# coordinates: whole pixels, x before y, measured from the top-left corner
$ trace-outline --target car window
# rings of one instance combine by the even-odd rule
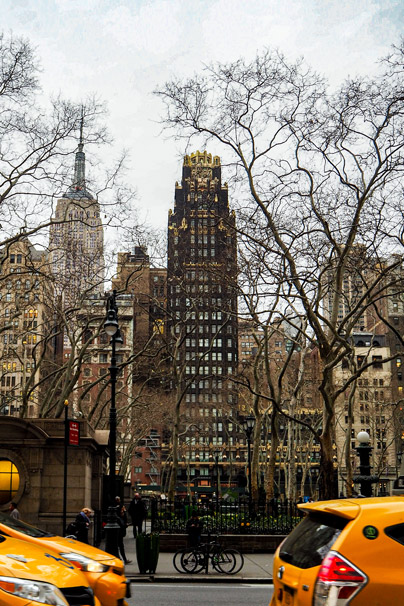
[[[404,545],[404,524],[397,524],[389,527],[385,528],[384,533],[389,537],[401,544]]]
[[[328,514],[310,513],[302,521],[290,534],[282,544],[279,554],[282,560],[300,568],[307,568],[319,566],[340,533],[349,521],[342,518]]]
[[[34,527],[20,520],[15,519],[0,512],[0,523],[5,526],[11,528],[28,536],[39,538],[42,537],[49,537],[54,535]],[[7,534],[5,529],[0,528],[0,533]]]

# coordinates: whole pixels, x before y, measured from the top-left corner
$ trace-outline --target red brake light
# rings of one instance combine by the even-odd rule
[[[362,573],[345,559],[338,554],[331,552],[325,558],[322,563],[318,576],[318,580],[325,582],[345,582],[362,583],[366,581],[366,576]]]
[[[336,552],[331,551],[324,559],[320,568],[316,582],[314,596],[313,606],[337,605],[342,606],[348,602],[364,585],[367,581],[367,576],[346,559]]]

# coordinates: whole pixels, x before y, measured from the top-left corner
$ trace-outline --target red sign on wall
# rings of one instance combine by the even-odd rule
[[[79,445],[80,433],[80,427],[79,422],[75,421],[69,421],[69,445],[73,445],[77,446]]]

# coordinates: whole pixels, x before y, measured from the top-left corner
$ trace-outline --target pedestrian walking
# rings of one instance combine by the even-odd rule
[[[118,537],[118,547],[121,558],[125,564],[130,564],[132,560],[128,560],[126,556],[124,544],[124,538],[126,535],[126,529],[128,525],[128,521],[126,509],[118,495],[115,499],[118,523],[120,527]]]
[[[141,497],[139,493],[135,493],[133,498],[128,508],[128,512],[130,517],[132,521],[133,529],[133,534],[134,538],[142,532],[143,521],[146,519],[147,511],[145,504]]]
[[[85,543],[89,543],[88,535],[91,521],[90,522],[90,518],[92,514],[92,510],[90,508],[84,507],[77,515],[75,519],[75,535],[79,541]]]
[[[15,502],[11,502],[9,508],[9,514],[11,518],[19,520],[20,518],[20,514],[18,510],[17,505]]]
[[[203,527],[203,523],[200,519],[197,512],[194,510],[191,515],[191,516],[188,520],[186,525],[186,529],[188,534],[189,544],[191,547],[195,547],[199,545],[201,541],[201,535]]]

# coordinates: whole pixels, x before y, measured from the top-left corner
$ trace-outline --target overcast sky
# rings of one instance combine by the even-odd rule
[[[168,208],[172,207],[175,181],[180,180],[182,148],[162,135],[157,122],[162,111],[161,102],[150,93],[173,76],[187,76],[200,69],[203,62],[235,60],[240,57],[251,58],[264,47],[279,47],[290,59],[303,55],[309,64],[335,84],[349,75],[371,72],[378,57],[385,55],[391,44],[399,41],[404,26],[404,0],[77,0],[0,0],[0,6],[4,31],[29,38],[37,49],[43,69],[41,80],[45,91],[50,94],[60,93],[75,101],[94,93],[107,102],[109,110],[109,127],[117,149],[126,148],[130,151],[130,181],[138,190],[138,204],[147,214],[148,220],[156,226],[166,228]]]

